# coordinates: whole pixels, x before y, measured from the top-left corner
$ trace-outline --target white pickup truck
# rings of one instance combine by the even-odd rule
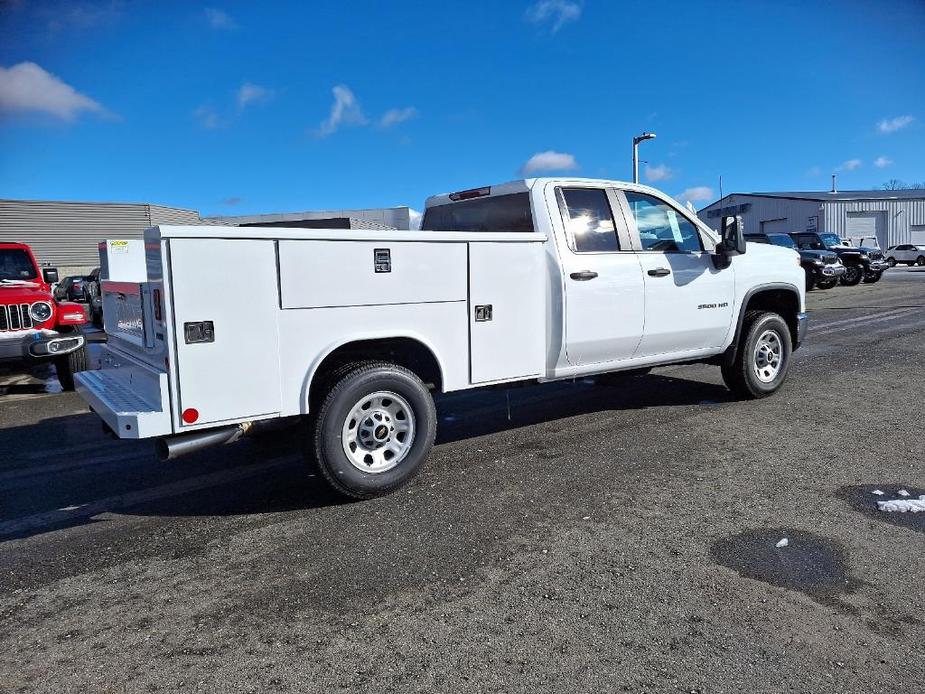
[[[727,386],[742,397],[762,397],[779,389],[806,328],[804,274],[795,251],[768,245],[746,244],[736,217],[725,217],[716,233],[666,195],[639,184],[575,178],[536,178],[430,197],[420,231],[360,231],[208,226],[159,226],[145,232],[146,283],[103,282],[105,327],[109,337],[98,369],[77,374],[78,392],[120,438],[158,438],[162,458],[237,439],[269,419],[307,417],[305,451],[337,491],[365,499],[392,491],[415,477],[431,450],[437,425],[432,394],[520,381],[542,382],[677,363],[708,362],[720,366]]]

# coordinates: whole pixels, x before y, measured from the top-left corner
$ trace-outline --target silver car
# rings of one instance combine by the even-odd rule
[[[925,245],[902,244],[889,247],[885,253],[887,261],[891,267],[897,264],[901,264],[925,266]]]

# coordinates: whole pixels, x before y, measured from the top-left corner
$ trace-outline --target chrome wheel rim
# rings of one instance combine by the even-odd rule
[[[778,376],[783,362],[783,346],[780,334],[774,330],[765,330],[759,337],[755,346],[753,358],[753,369],[758,380],[764,383],[770,383]]]
[[[379,391],[363,397],[350,409],[342,429],[342,442],[344,451],[351,464],[361,471],[372,474],[379,474],[395,468],[409,453],[413,444],[415,431],[415,421],[413,411],[407,400],[394,392]]]

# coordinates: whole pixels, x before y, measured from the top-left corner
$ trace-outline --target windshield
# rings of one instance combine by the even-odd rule
[[[818,236],[822,240],[826,247],[834,247],[841,246],[842,242],[840,238],[837,234],[831,233],[823,233]]]
[[[771,244],[796,250],[797,247],[795,243],[788,235],[782,234],[770,234],[768,237]]]
[[[33,263],[31,259],[24,249],[14,248],[12,249],[0,249],[0,280],[21,280],[26,281],[36,279],[37,275]]]
[[[435,206],[426,209],[421,226],[422,230],[441,231],[468,231],[533,232],[534,228],[528,192],[486,197]]]

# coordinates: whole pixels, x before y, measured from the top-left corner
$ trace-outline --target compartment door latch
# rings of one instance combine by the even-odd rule
[[[488,304],[489,305],[475,305],[475,322],[486,322],[492,320],[492,305]]]

